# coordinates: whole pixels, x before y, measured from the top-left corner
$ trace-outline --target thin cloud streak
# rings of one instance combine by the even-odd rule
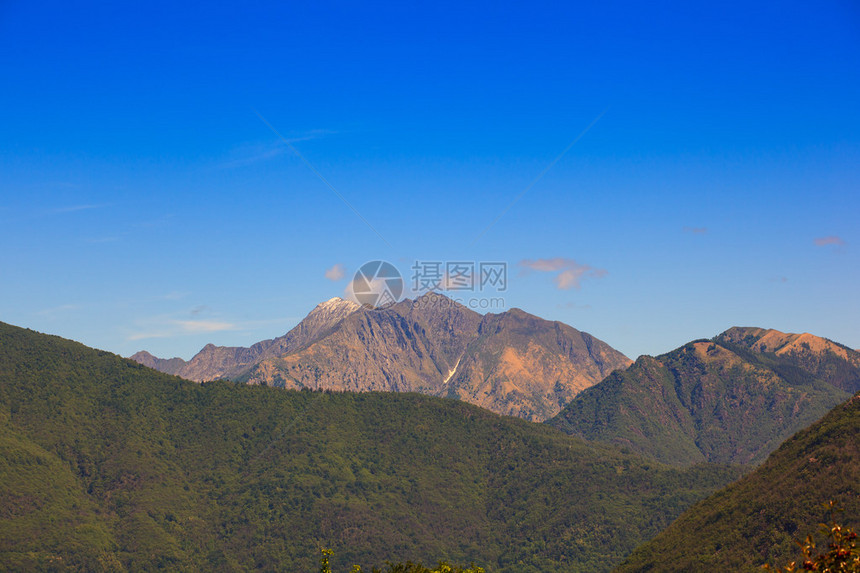
[[[133,333],[127,336],[127,340],[132,341],[156,338],[167,338],[217,332],[239,330],[238,326],[232,323],[219,321],[199,320],[168,320],[167,324],[153,330]]]
[[[37,315],[50,319],[55,319],[58,315],[78,310],[79,310],[83,307],[79,304],[66,304],[44,309],[37,311]]]
[[[217,332],[237,329],[237,325],[228,322],[205,320],[178,320],[173,322],[178,325],[184,332],[192,333],[211,332]]]
[[[54,208],[51,212],[59,214],[64,213],[70,213],[88,210],[91,210],[103,208],[110,206],[112,204],[81,204],[79,205],[75,205],[63,207]]]
[[[813,241],[815,245],[820,247],[833,245],[834,246],[845,246],[846,244],[842,238],[838,236],[833,235],[831,236],[819,237],[814,239]]]
[[[254,328],[276,324],[284,324],[285,332],[290,329],[286,326],[298,321],[297,317],[287,317],[233,322],[217,320],[183,319],[168,318],[161,316],[144,321],[140,321],[139,326],[145,329],[130,333],[126,337],[126,341],[134,341],[152,339],[177,338],[210,333],[248,331]],[[202,305],[191,310],[190,315],[195,316],[209,309]],[[149,328],[140,323],[149,323]]]
[[[518,264],[521,268],[521,274],[526,274],[533,271],[542,272],[559,273],[552,279],[558,290],[580,289],[582,280],[589,278],[601,278],[607,275],[609,271],[578,263],[573,259],[557,257],[548,259],[522,260]]]

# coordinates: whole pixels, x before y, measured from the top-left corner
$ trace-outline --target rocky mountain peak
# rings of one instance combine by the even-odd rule
[[[338,297],[333,297],[318,304],[312,312],[323,311],[329,312],[339,310],[354,311],[361,307],[358,303]]]
[[[753,352],[770,356],[802,369],[847,392],[854,393],[860,390],[860,353],[848,347],[825,338],[806,333],[785,333],[777,330],[749,327],[733,327],[714,338],[714,341],[743,347]]]
[[[343,299],[339,297],[335,297],[318,304],[305,318],[302,322],[312,321],[316,323],[323,323],[328,324],[339,320],[360,309],[362,307],[355,302]]]
[[[484,316],[442,294],[430,292],[414,300],[406,299],[384,309],[366,310],[354,302],[335,297],[317,305],[300,323],[282,337],[260,342],[248,348],[231,348],[208,345],[177,373],[198,382],[223,377],[241,381],[290,388],[320,388],[355,391],[406,391],[458,398],[500,413],[540,421],[555,414],[580,391],[598,382],[616,368],[628,367],[630,359],[594,337],[561,323],[544,320],[519,309]]]
[[[772,329],[749,327],[732,327],[718,336],[716,340],[742,345],[756,352],[769,353],[780,355],[795,353],[821,354],[827,352],[831,352],[843,359],[850,359],[851,349],[825,338],[816,336],[809,333],[787,333]]]

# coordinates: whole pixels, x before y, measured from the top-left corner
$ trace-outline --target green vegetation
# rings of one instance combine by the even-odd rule
[[[657,358],[642,356],[626,371],[616,371],[600,383],[582,392],[555,417],[547,423],[567,433],[590,440],[616,444],[666,463],[685,464],[704,462],[759,464],[790,435],[819,419],[832,408],[851,396],[835,383],[844,385],[852,375],[860,379],[860,370],[847,361],[838,362],[831,352],[805,371],[798,357],[755,352],[743,346],[715,339],[695,341]]]
[[[387,563],[385,572],[378,568],[374,567],[371,573],[485,573],[484,569],[473,564],[469,568],[465,568],[442,561],[433,569],[426,567],[419,563],[413,563],[411,561],[404,563]],[[330,549],[324,548],[321,550],[322,556],[320,562],[321,564],[320,573],[333,573],[330,564],[330,558],[333,553]],[[350,573],[361,573],[362,569],[359,565],[353,565]]]
[[[840,508],[831,500],[827,506],[831,516],[830,524],[821,524],[827,544],[825,551],[819,550],[812,535],[808,535],[803,542],[797,542],[801,549],[803,558],[801,562],[793,561],[787,565],[776,570],[785,573],[790,573],[798,570],[817,571],[824,573],[860,573],[860,550],[857,546],[857,533],[850,527],[843,526],[832,517]],[[763,569],[773,570],[767,563]]]
[[[478,563],[492,571],[607,571],[638,545],[658,533],[686,508],[740,475],[738,468],[723,466],[668,467],[604,445],[592,445],[542,425],[497,415],[465,403],[412,394],[299,392],[221,382],[194,384],[83,345],[0,323],[0,564],[14,570],[138,571],[160,568],[174,571],[317,570],[319,546],[333,548],[332,568],[341,572],[354,562],[370,568],[391,561]]]
[[[797,434],[781,446],[754,472],[692,507],[660,535],[636,550],[623,565],[615,569],[619,573],[677,571],[713,571],[754,572],[766,563],[783,563],[791,561],[798,551],[794,541],[815,532],[813,525],[820,519],[819,508],[823,500],[836,500],[845,511],[843,525],[855,529],[860,518],[860,393],[826,415],[823,419]]]

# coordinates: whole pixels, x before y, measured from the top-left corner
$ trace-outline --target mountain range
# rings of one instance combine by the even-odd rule
[[[337,297],[322,303],[285,336],[257,343],[249,348],[207,346],[187,362],[177,358],[164,360],[142,351],[130,357],[143,365],[199,382],[223,378],[249,383],[296,389],[416,392],[436,396],[457,398],[501,414],[517,416],[532,421],[543,421],[558,413],[576,394],[602,380],[612,371],[629,366],[631,360],[601,340],[562,323],[544,320],[518,309],[482,315],[437,293],[429,293],[415,300],[405,300],[384,309],[368,309]]]
[[[734,327],[710,340],[694,341],[658,357],[642,356],[627,370],[614,372],[600,383],[582,392],[548,423],[568,433],[592,440],[625,446],[634,451],[668,463],[710,462],[752,464],[760,463],[789,436],[820,418],[833,407],[860,390],[860,353],[829,340],[808,334],[787,334],[774,330]]]
[[[464,402],[411,393],[294,391],[220,381],[197,384],[77,343],[0,323],[0,569],[16,570],[141,571],[159,569],[174,571],[318,571],[319,546],[335,549],[334,570],[345,571],[351,563],[380,567],[386,559],[474,562],[496,572],[607,571],[642,542],[654,536],[686,508],[740,475],[742,468],[714,465],[679,468],[656,463],[610,445],[591,444],[543,425],[493,413]]]
[[[250,384],[222,381],[194,383],[73,342],[0,323],[0,562],[12,570],[183,570],[312,569],[318,546],[331,546],[345,563],[379,564],[386,559],[474,561],[494,571],[667,571],[752,570],[765,561],[786,562],[792,555],[791,537],[802,537],[821,519],[820,504],[832,499],[843,503],[847,524],[856,526],[860,500],[860,393],[845,401],[860,389],[858,352],[822,337],[737,326],[709,340],[697,340],[656,358],[645,356],[576,394],[558,415],[541,425],[498,414],[465,402],[401,391],[420,388],[428,373],[448,371],[443,387],[468,388],[478,380],[492,391],[514,378],[521,390],[528,380],[506,354],[528,355],[521,365],[545,373],[582,355],[598,363],[600,342],[561,323],[550,323],[518,310],[480,316],[455,305],[442,311],[418,300],[370,312],[336,300],[322,304],[286,336],[247,348],[207,351],[211,366]],[[327,370],[343,367],[350,376],[373,366],[380,391],[330,392],[336,380]],[[352,379],[345,375],[338,390],[348,390]],[[164,368],[192,363],[160,362]],[[706,497],[746,473],[740,481]]]

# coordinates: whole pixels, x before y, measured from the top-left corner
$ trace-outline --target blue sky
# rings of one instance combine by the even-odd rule
[[[60,335],[125,355],[144,348],[160,356],[190,357],[205,344],[244,345],[283,334],[320,301],[342,295],[353,272],[367,260],[390,260],[408,277],[413,261],[505,261],[510,267],[504,303],[590,332],[632,357],[665,352],[694,338],[710,337],[735,324],[817,333],[860,349],[860,231],[860,10],[854,2],[726,2],[694,7],[689,2],[517,3],[215,3],[204,8],[165,3],[44,3],[0,2],[0,320]],[[351,209],[263,122],[258,112],[335,187]],[[594,124],[539,180],[535,180],[590,124]]]

